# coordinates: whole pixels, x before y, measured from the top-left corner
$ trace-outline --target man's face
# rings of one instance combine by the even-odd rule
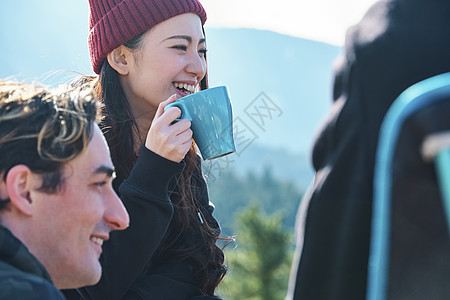
[[[44,193],[35,189],[31,192],[30,196],[35,206],[34,221],[27,243],[29,249],[46,268],[58,289],[75,288],[97,283],[101,275],[101,267],[98,260],[102,252],[102,243],[109,238],[110,230],[123,230],[128,226],[129,217],[121,201],[117,196],[112,187],[113,166],[107,146],[100,129],[95,125],[93,136],[86,151],[67,164],[64,169],[62,188],[53,194]]]

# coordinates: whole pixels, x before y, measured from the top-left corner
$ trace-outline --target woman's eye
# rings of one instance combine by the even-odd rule
[[[203,50],[199,50],[199,53],[203,56],[205,56],[208,50],[206,49],[201,49]]]
[[[187,46],[183,45],[175,45],[177,46],[173,46],[172,48],[180,50],[185,51],[187,50]]]

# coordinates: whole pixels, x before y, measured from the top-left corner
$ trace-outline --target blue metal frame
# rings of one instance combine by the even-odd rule
[[[380,128],[379,139],[374,172],[374,191],[372,221],[372,227],[367,288],[367,300],[386,300],[387,292],[389,257],[389,248],[391,204],[392,162],[397,140],[404,121],[414,113],[427,106],[445,99],[444,95],[450,95],[450,73],[445,73],[422,81],[408,88],[394,101],[387,113]],[[450,218],[450,172],[449,167],[441,167],[443,176],[439,177],[448,184],[440,184],[446,189],[445,196],[446,205],[449,214],[446,218]],[[442,151],[437,157],[437,163],[446,166],[450,166],[450,151]]]

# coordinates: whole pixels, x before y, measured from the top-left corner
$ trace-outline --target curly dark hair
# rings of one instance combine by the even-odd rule
[[[62,86],[52,91],[40,85],[21,83],[10,81],[0,81],[0,158],[0,172],[4,181],[10,169],[16,165],[21,164],[28,166],[34,173],[43,175],[43,182],[40,190],[49,193],[55,193],[64,182],[62,175],[62,168],[65,163],[72,160],[85,150],[92,136],[93,125],[96,120],[98,107],[94,91],[90,89]],[[0,209],[4,208],[10,199],[1,199],[0,204]]]

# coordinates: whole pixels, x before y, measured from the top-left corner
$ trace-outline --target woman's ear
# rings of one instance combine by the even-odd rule
[[[10,169],[7,175],[6,180],[6,187],[11,204],[24,214],[28,216],[33,215],[35,203],[32,199],[31,195],[32,187],[41,183],[37,182],[38,175],[32,173],[32,172],[27,166],[23,165],[16,165]]]
[[[131,53],[125,46],[121,45],[112,51],[107,55],[107,58],[108,62],[112,68],[116,70],[120,75],[127,75],[129,72],[129,67],[130,63],[129,59],[131,59]]]

